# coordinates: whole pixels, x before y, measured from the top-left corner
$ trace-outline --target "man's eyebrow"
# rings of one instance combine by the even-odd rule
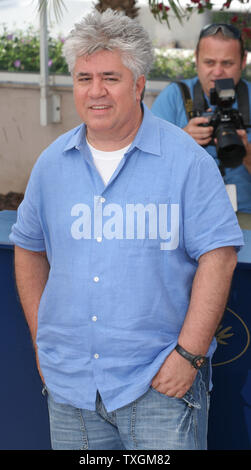
[[[101,72],[97,75],[112,76],[116,76],[121,77],[122,75],[121,73],[113,71],[104,71],[106,72]],[[80,77],[89,77],[93,75],[92,73],[88,72],[78,72],[74,74],[77,78]]]
[[[101,73],[101,75],[106,75],[104,76],[111,75],[121,77],[122,74],[118,72],[112,71],[109,71]]]

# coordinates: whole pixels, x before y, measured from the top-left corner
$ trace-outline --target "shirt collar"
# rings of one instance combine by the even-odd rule
[[[78,150],[83,143],[83,141],[86,141],[85,134],[85,125],[84,123],[82,124],[74,129],[73,128],[73,132],[70,136],[69,140],[65,146],[64,148],[64,152],[66,152],[76,147]]]
[[[129,150],[129,151],[136,147],[145,152],[145,153],[149,153],[157,156],[161,156],[160,140],[159,135],[160,137],[160,131],[157,118],[153,114],[147,107],[145,104],[142,104],[143,112],[143,119],[140,127]]]
[[[157,156],[161,156],[160,141],[159,134],[160,132],[157,119],[155,117],[145,104],[142,104],[143,114],[143,119],[139,129],[127,153],[136,147],[146,153],[149,153]],[[71,135],[69,140],[64,148],[64,153],[74,148],[78,149],[86,145],[86,127],[84,123],[74,129]]]

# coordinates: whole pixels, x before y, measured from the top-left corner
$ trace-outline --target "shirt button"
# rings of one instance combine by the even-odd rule
[[[97,242],[101,242],[102,241],[102,237],[97,237],[96,240]]]
[[[96,276],[93,278],[94,282],[99,282],[99,278],[100,277]]]
[[[93,315],[95,316],[92,316],[92,321],[95,322],[97,321],[97,316]]]
[[[99,199],[101,203],[104,203],[106,199],[105,198],[101,196],[100,199]]]
[[[97,353],[95,353],[94,356],[95,359],[98,359],[99,358],[99,354]]]

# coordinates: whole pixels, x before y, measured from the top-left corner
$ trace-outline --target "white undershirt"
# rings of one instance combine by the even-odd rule
[[[102,178],[105,184],[106,185],[119,164],[124,155],[129,148],[131,144],[121,149],[114,151],[103,151],[96,149],[87,141],[88,144],[93,157],[94,163]]]

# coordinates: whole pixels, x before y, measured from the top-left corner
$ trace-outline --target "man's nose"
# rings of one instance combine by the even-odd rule
[[[224,68],[221,64],[217,64],[214,68],[214,76],[217,77],[222,77],[224,74]]]
[[[106,91],[103,80],[101,78],[97,77],[98,78],[94,78],[91,83],[89,89],[89,96],[92,98],[98,98],[103,96],[106,95]]]

